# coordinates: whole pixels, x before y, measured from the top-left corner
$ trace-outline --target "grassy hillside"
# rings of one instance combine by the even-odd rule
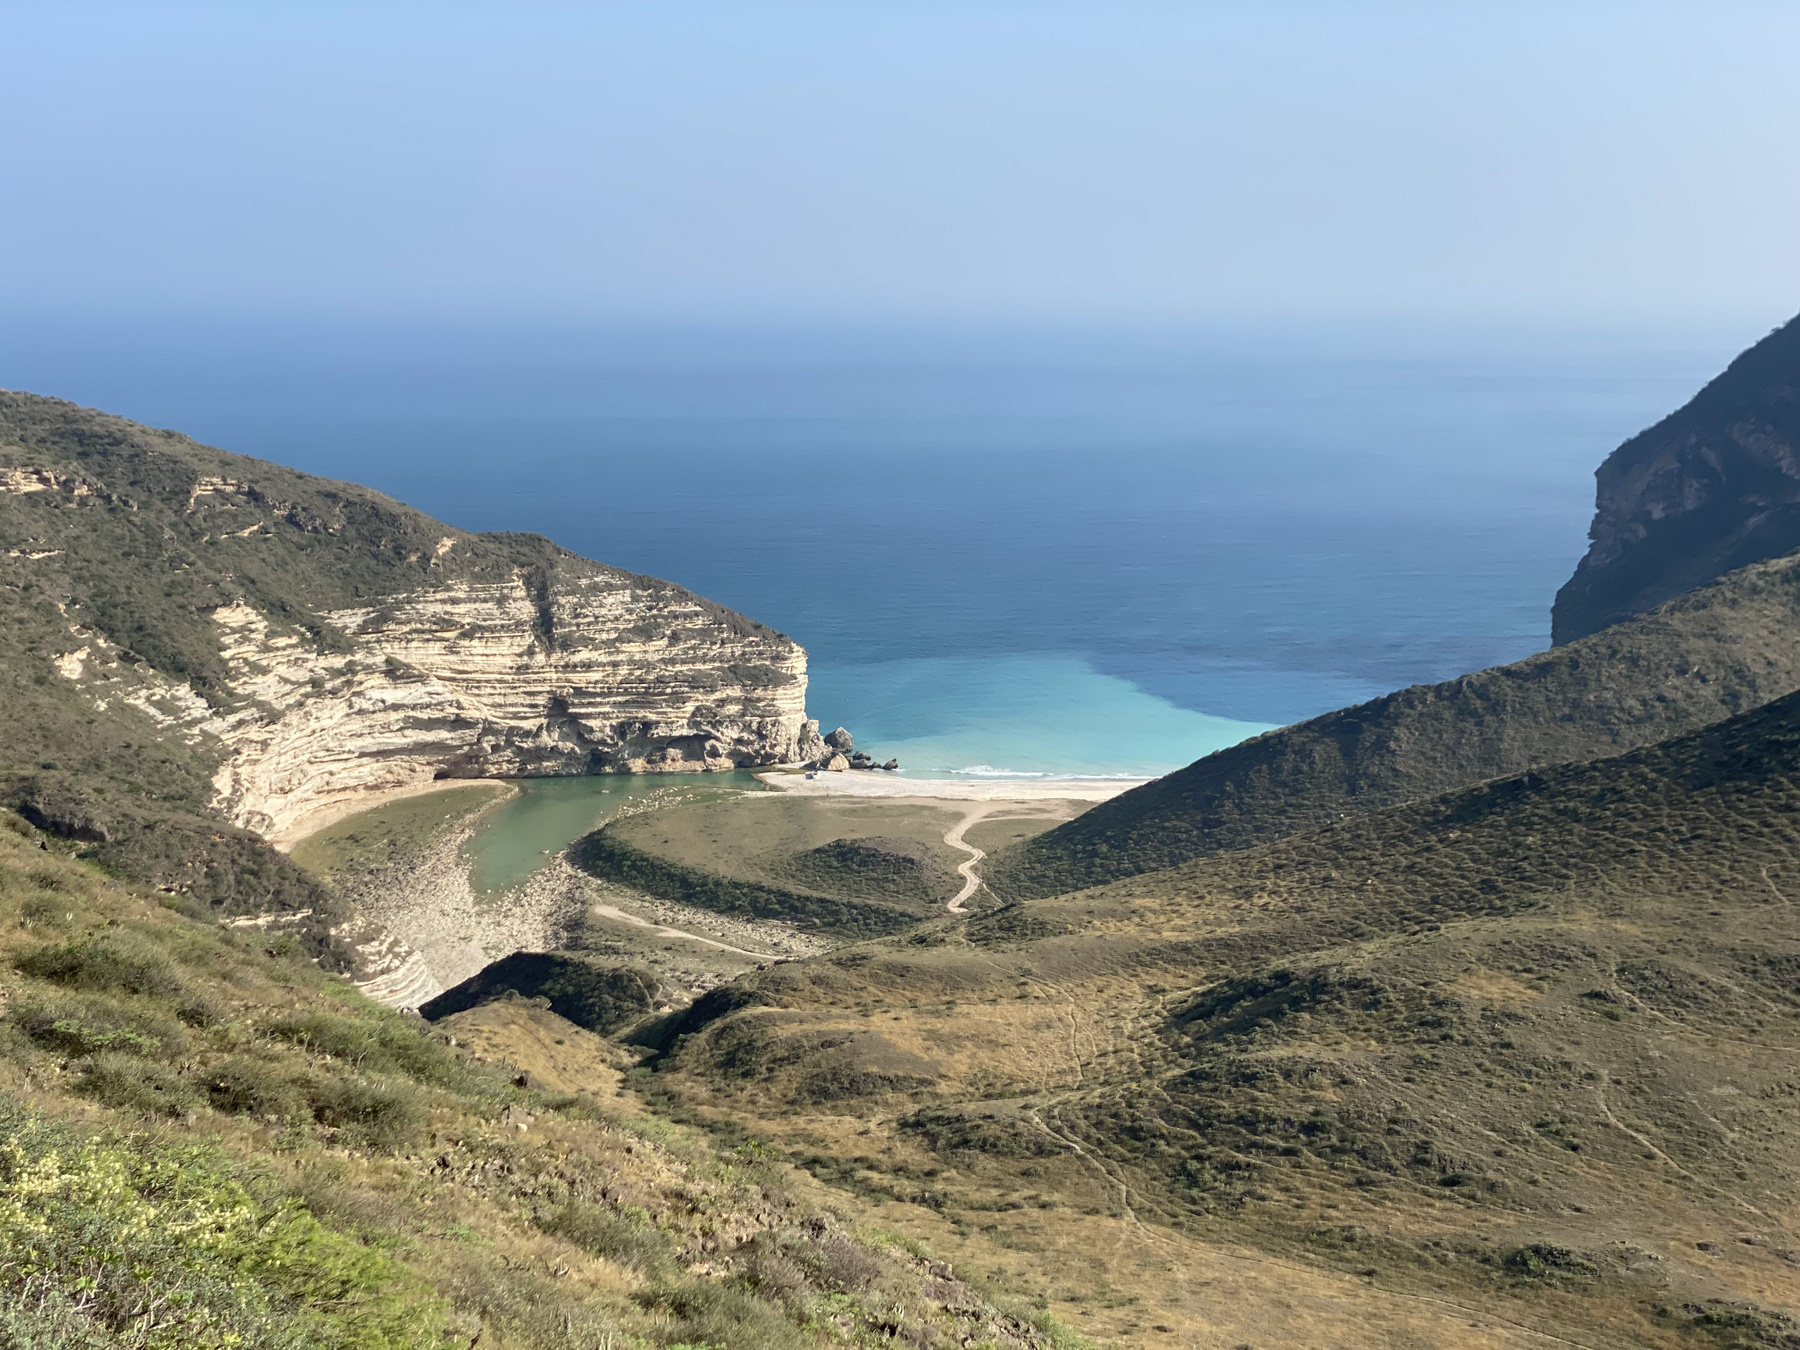
[[[661,898],[716,912],[796,922],[838,935],[870,936],[894,932],[939,912],[962,885],[954,867],[965,856],[942,842],[963,812],[954,804],[908,799],[880,801],[758,793],[622,815],[572,847],[571,860],[594,875]]]
[[[460,1014],[439,1031],[376,1007],[310,965],[289,941],[194,921],[76,860],[16,816],[0,816],[0,1344],[23,1347],[335,1347],[394,1350],[416,1347],[799,1347],[890,1342],[1044,1347],[1075,1342],[1030,1311],[1008,1312],[911,1245],[864,1229],[855,1206],[820,1204],[813,1185],[747,1145],[730,1151],[651,1117],[613,1094],[620,1077],[605,1043],[529,1004],[501,1004]],[[469,1044],[530,1051],[529,1034],[541,1035],[556,1087],[470,1052]]]
[[[1002,897],[1044,896],[1169,867],[1220,850],[1251,847],[1351,816],[1535,768],[1611,755],[1720,720],[1800,689],[1800,555],[1743,568],[1633,621],[1519,662],[1432,686],[1417,686],[1255,738],[1114,799],[995,858],[986,868],[990,887]]]
[[[678,1038],[658,1080],[694,1114],[762,1130],[844,1187],[880,1193],[1043,1285],[1054,1311],[1096,1331],[1154,1344],[1229,1343],[1442,1343],[1541,1344],[1546,1336],[1588,1346],[1790,1345],[1800,1296],[1800,1227],[1791,1204],[1800,1169],[1794,1066],[1800,1039],[1800,694],[1612,761],[1550,769],[1347,820],[1305,835],[771,969],[708,997],[666,1030]],[[1226,1305],[1191,1290],[1229,1280],[1240,1294]],[[1461,1309],[1463,1333],[1429,1328],[1445,1308]],[[1302,1319],[1294,1290],[1314,1290],[1320,1305]]]

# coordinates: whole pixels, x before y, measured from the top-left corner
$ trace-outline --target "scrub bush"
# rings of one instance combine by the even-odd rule
[[[413,1273],[389,1256],[328,1230],[291,1198],[274,1194],[207,1146],[166,1146],[148,1137],[111,1135],[85,1139],[20,1111],[0,1109],[0,1343],[25,1347],[107,1346],[111,1350],[224,1350],[292,1350],[315,1346],[339,1350],[438,1350],[446,1313]]]

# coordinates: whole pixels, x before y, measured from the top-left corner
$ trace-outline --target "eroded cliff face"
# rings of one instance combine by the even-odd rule
[[[305,815],[349,794],[410,786],[432,778],[626,772],[701,772],[792,760],[804,721],[805,651],[767,631],[745,635],[675,588],[644,588],[627,575],[596,568],[542,588],[523,576],[493,584],[455,584],[323,616],[351,639],[349,652],[323,657],[243,604],[215,612],[234,689],[249,705],[216,727],[228,755],[215,780],[218,808],[239,824],[279,837]]]
[[[1715,577],[1800,547],[1800,319],[1795,319],[1742,354],[1687,405],[1613,451],[1597,472],[1596,513],[1590,531],[1591,547],[1555,600],[1552,638],[1559,646],[1644,612]]]
[[[232,822],[278,838],[320,809],[367,792],[411,787],[434,778],[623,772],[703,772],[792,760],[804,725],[805,652],[778,634],[738,632],[683,591],[636,586],[632,577],[596,569],[534,594],[527,578],[485,585],[456,584],[321,616],[349,638],[343,649],[325,655],[301,633],[282,629],[246,603],[223,607],[211,614],[230,676],[223,708],[210,705],[185,686],[132,667],[95,635],[72,634],[75,645],[58,659],[57,671],[99,703],[121,698],[190,741],[218,748],[214,806]]]

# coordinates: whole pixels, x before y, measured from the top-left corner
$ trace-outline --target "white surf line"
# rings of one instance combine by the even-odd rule
[[[1104,801],[1144,784],[1150,779],[939,779],[927,778],[909,779],[901,775],[854,770],[803,774],[786,770],[756,773],[757,780],[782,792],[797,796],[907,797],[952,800],[986,800],[1002,804],[1041,800],[1065,800]]]
[[[588,908],[604,917],[651,930],[654,936],[688,940],[760,961],[773,961],[784,959],[777,953],[761,953],[739,948],[683,930],[659,925],[605,904],[591,903]]]

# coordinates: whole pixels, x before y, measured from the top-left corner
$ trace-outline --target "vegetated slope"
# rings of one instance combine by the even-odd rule
[[[925,1202],[969,1226],[996,1225],[1008,1250],[1038,1251],[1046,1278],[1080,1289],[1056,1248],[1104,1253],[1115,1215],[1172,1231],[1157,1255],[1183,1272],[1138,1286],[1145,1320],[1206,1316],[1177,1284],[1211,1268],[1220,1246],[1372,1279],[1372,1291],[1346,1293],[1330,1343],[1355,1343],[1374,1307],[1428,1297],[1591,1345],[1786,1344],[1800,1303],[1800,1092],[1800,693],[1702,730],[1607,761],[1554,768],[1359,817],[1319,831],[760,973],[703,999],[671,1024],[665,1083],[695,1109],[775,1134],[824,1174]]]
[[[1557,597],[1553,612],[1553,640],[1561,645],[1645,611],[1713,577],[1800,546],[1800,320],[1796,318],[1744,352],[1685,406],[1617,448],[1597,471],[1596,513],[1590,531],[1591,547]]]
[[[927,801],[875,801],[760,793],[670,806],[651,812],[622,814],[571,848],[570,859],[592,874],[667,899],[718,912],[790,921],[855,937],[895,932],[940,911],[962,884],[954,868],[962,856],[941,841],[960,814],[945,804]]]
[[[1800,554],[1743,568],[1634,620],[1524,660],[1431,686],[1416,686],[1252,739],[1127,793],[995,857],[984,869],[991,889],[1004,898],[1049,895],[1169,867],[1218,850],[1250,847],[1350,816],[1533,768],[1614,754],[1720,720],[1800,688]]]
[[[636,845],[608,824],[575,842],[567,852],[571,862],[587,873],[655,897],[719,913],[812,926],[840,935],[859,936],[896,932],[913,924],[921,917],[917,911],[881,901],[748,880],[669,860]]]
[[[875,1342],[1043,1347],[1069,1340],[1011,1313],[905,1244],[874,1238],[807,1197],[811,1186],[746,1148],[729,1152],[625,1106],[610,1093],[619,1076],[577,1028],[532,1008],[535,1029],[553,1034],[563,1072],[608,1093],[541,1091],[509,1065],[482,1063],[449,1036],[377,1007],[311,966],[289,940],[192,921],[68,856],[18,817],[0,812],[0,1342],[10,1346],[374,1350],[727,1345],[752,1350]],[[480,1008],[451,1024],[484,1044]]]
[[[219,827],[215,814],[268,831],[338,792],[497,769],[576,772],[656,761],[665,768],[728,766],[733,755],[778,759],[799,725],[805,656],[786,638],[677,587],[594,564],[533,535],[475,535],[449,528],[364,487],[324,480],[51,399],[0,391],[0,794],[48,829],[89,844],[121,873],[182,890],[222,910],[317,908],[320,896],[246,832]]]

